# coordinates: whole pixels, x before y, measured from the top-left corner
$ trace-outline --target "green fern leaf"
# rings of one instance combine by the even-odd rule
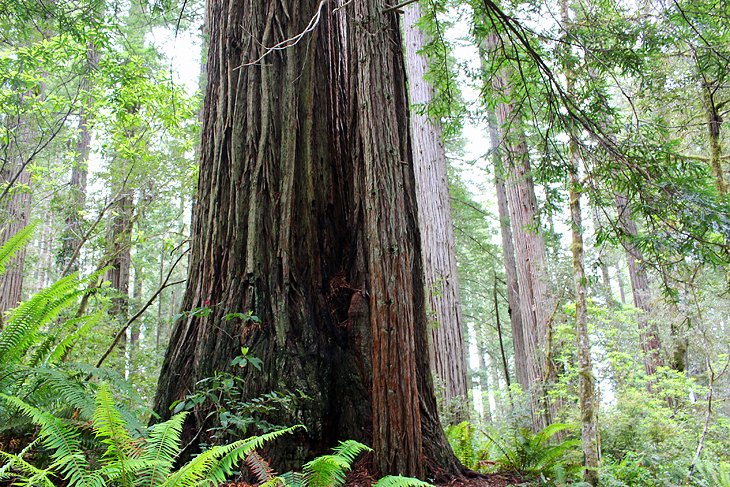
[[[139,480],[138,485],[149,487],[154,487],[162,484],[169,475],[172,469],[174,460],[180,450],[181,436],[183,424],[187,413],[181,413],[164,422],[156,424],[151,428],[150,433],[141,458],[149,461],[154,462],[154,466],[142,475]]]
[[[48,469],[53,470],[58,470],[64,478],[68,480],[71,485],[78,487],[91,487],[89,481],[89,464],[80,446],[80,438],[78,432],[66,425],[61,419],[57,418],[26,403],[18,398],[0,394],[0,398],[19,410],[34,422],[41,427],[40,436],[44,445],[52,451],[53,464]]]
[[[399,476],[387,476],[382,478],[375,483],[373,487],[435,487],[431,484],[415,478]]]
[[[5,272],[7,265],[16,253],[24,247],[31,239],[38,224],[37,219],[21,229],[14,235],[7,240],[0,248],[0,276]]]

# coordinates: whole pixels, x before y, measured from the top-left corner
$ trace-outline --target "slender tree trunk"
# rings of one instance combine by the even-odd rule
[[[598,469],[600,465],[600,445],[598,423],[598,402],[593,372],[589,334],[588,330],[587,291],[587,279],[585,271],[584,245],[581,200],[582,186],[579,175],[582,162],[579,143],[574,133],[576,127],[569,127],[569,157],[570,165],[569,190],[572,240],[571,247],[575,295],[576,338],[577,344],[579,383],[579,400],[581,412],[581,436],[584,459],[584,481],[595,487],[599,484]],[[575,96],[575,72],[570,48],[566,47],[562,62],[566,84],[566,91],[569,96]],[[561,20],[567,37],[571,37],[572,25],[569,14],[570,7],[567,0],[561,0]],[[570,47],[570,41],[565,44]]]
[[[707,81],[702,81],[701,87],[707,122],[709,149],[709,160],[713,175],[714,175],[718,192],[722,195],[726,195],[728,191],[726,182],[724,176],[724,171],[722,165],[722,147],[720,139],[722,119],[714,99],[717,88]]]
[[[434,87],[424,79],[428,70],[428,59],[419,53],[428,44],[425,34],[416,26],[422,15],[418,2],[405,7],[403,16],[406,63],[410,103],[418,106],[411,112],[410,125],[412,137],[412,145],[423,265],[425,276],[426,303],[431,331],[431,364],[434,375],[444,384],[445,401],[456,408],[456,421],[467,419],[469,410],[466,355],[463,334],[463,326],[447,175],[447,161],[442,139],[441,123],[423,114],[423,106],[430,103],[434,95]]]
[[[81,215],[86,203],[88,164],[92,140],[91,126],[93,114],[92,78],[100,60],[100,54],[92,42],[87,45],[87,72],[81,80],[80,93],[82,103],[79,113],[78,137],[76,145],[76,155],[71,173],[70,190],[70,201],[64,234],[62,240],[60,266],[63,270],[67,263],[83,244],[82,240],[83,228],[83,219]],[[79,267],[78,258],[69,270],[74,273]]]
[[[385,2],[373,0],[346,2],[333,14],[334,3],[313,1],[295,3],[208,1],[210,40],[198,201],[194,212],[188,285],[183,302],[183,311],[209,305],[212,311],[208,317],[188,317],[176,323],[160,377],[154,408],[163,418],[170,416],[169,405],[189,392],[197,380],[229,367],[243,345],[263,360],[262,372],[244,369],[241,373],[248,378],[242,397],[249,399],[273,390],[300,390],[310,398],[271,416],[279,424],[305,423],[309,430],[278,444],[272,458],[279,467],[292,467],[332,446],[338,439],[353,438],[371,443],[375,450],[375,465],[379,472],[423,476],[426,470],[459,471],[438,420],[429,363],[426,315],[401,43],[397,14],[382,14]],[[258,63],[264,48],[303,32],[313,18],[318,19],[315,29],[292,47],[271,52]],[[184,434],[186,441],[206,426],[200,416],[190,415]],[[223,319],[229,313],[251,310],[262,323]]]
[[[639,330],[640,347],[642,351],[645,371],[648,376],[654,375],[658,367],[662,365],[661,348],[657,326],[649,317],[652,309],[648,275],[643,265],[644,259],[641,251],[632,241],[638,234],[636,223],[632,218],[627,198],[623,195],[616,195],[616,204],[619,216],[619,221],[623,232],[627,235],[628,239],[625,245],[634,304],[638,311],[637,321]]]
[[[618,261],[615,266],[617,280],[619,289],[621,305],[626,305],[626,296],[624,286],[624,281],[622,269]]]
[[[572,257],[576,298],[576,333],[579,368],[579,399],[581,411],[581,434],[584,457],[584,480],[594,486],[598,485],[598,468],[600,464],[600,446],[597,415],[598,405],[590,351],[590,343],[587,324],[586,277],[585,273],[581,209],[580,198],[581,194],[576,161],[578,145],[573,139],[570,144],[573,163],[570,180],[570,200],[572,231]]]
[[[537,205],[526,140],[520,126],[520,116],[511,103],[504,101],[498,104],[496,112],[498,125],[500,129],[501,153],[507,169],[506,191],[508,207],[513,236],[523,340],[526,362],[526,379],[530,386],[526,390],[530,397],[533,429],[540,430],[551,422],[552,408],[547,399],[545,384],[549,378],[546,363],[548,327],[554,304],[547,291],[546,254],[545,240],[537,227]],[[511,75],[508,68],[503,68],[492,80],[492,88],[502,100],[512,99]],[[493,53],[498,47],[497,34],[489,34],[486,49]]]

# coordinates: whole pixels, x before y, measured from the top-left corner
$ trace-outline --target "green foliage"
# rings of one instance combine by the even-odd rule
[[[490,452],[489,448],[489,444],[484,437],[479,437],[477,428],[470,422],[465,421],[463,422],[446,428],[446,435],[457,458],[464,466],[473,470],[478,471],[482,469],[482,462],[488,460]]]
[[[387,476],[382,478],[375,483],[373,487],[433,487],[432,484],[413,478],[409,477],[397,476]]]
[[[344,485],[346,473],[350,471],[352,464],[357,456],[364,452],[373,451],[368,447],[353,440],[349,440],[342,442],[333,449],[333,454],[320,456],[304,465],[303,469],[307,487],[338,487]]]
[[[5,479],[19,478],[28,485],[41,484],[52,485],[50,478],[56,475],[66,480],[70,486],[98,487],[113,485],[154,487],[159,486],[192,487],[207,482],[217,485],[227,480],[247,455],[268,442],[300,428],[296,426],[241,440],[225,445],[211,447],[176,470],[172,467],[181,448],[180,439],[186,413],[177,414],[167,421],[152,426],[145,436],[139,437],[132,432],[115,404],[108,386],[102,385],[98,392],[91,427],[98,446],[89,451],[82,447],[83,425],[76,425],[32,406],[15,397],[1,396],[4,400],[27,416],[40,427],[39,437],[44,447],[51,451],[52,463],[45,469],[34,467],[22,458],[28,449],[16,455],[3,453],[6,463],[0,471]],[[100,457],[94,457],[97,450],[103,451]]]
[[[31,239],[38,224],[38,222],[34,221],[20,230],[6,241],[0,248],[0,276],[4,273],[7,265],[15,254],[26,245]]]
[[[267,416],[278,409],[291,407],[294,402],[303,398],[300,394],[273,391],[248,400],[242,400],[245,380],[235,373],[216,371],[213,376],[200,380],[196,385],[197,391],[172,404],[171,409],[173,413],[198,409],[213,409],[209,414],[217,418],[217,424],[207,429],[208,438],[212,444],[224,442],[228,438],[245,436],[254,428],[258,431],[268,432],[283,428],[269,422]],[[234,358],[231,363],[232,368],[242,368],[250,365],[261,371],[262,360],[249,354],[248,348],[242,347],[240,355]]]
[[[699,462],[697,465],[697,470],[692,477],[692,483],[698,487],[730,487],[730,463],[724,462],[719,463],[705,462]]]

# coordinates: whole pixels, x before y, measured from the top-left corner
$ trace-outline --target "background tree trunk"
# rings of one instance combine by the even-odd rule
[[[245,369],[247,399],[274,390],[299,390],[309,398],[271,416],[279,424],[305,423],[309,430],[279,443],[273,453],[277,468],[294,467],[346,437],[366,441],[375,447],[375,463],[381,472],[423,476],[426,465],[452,473],[459,469],[438,421],[429,364],[427,327],[413,176],[408,131],[403,60],[396,14],[382,15],[383,1],[362,0],[331,13],[332,3],[314,1],[293,3],[217,1],[208,2],[210,38],[198,202],[194,211],[188,284],[182,310],[211,307],[209,317],[187,317],[176,323],[163,365],[154,408],[165,419],[170,404],[191,391],[197,380],[227,369],[243,345],[263,360],[262,372]],[[259,63],[264,48],[303,32],[320,9],[317,27],[296,45],[270,53]],[[190,440],[204,424],[200,415],[190,415],[184,436]],[[262,323],[226,319],[226,314],[251,310]]]
[[[492,155],[494,171],[494,178],[500,223],[502,250],[506,279],[509,317],[511,325],[514,354],[515,371],[518,382],[524,391],[528,391],[531,386],[524,343],[522,315],[519,304],[519,290],[512,229],[510,221],[507,197],[504,178],[505,171],[499,149],[500,141],[495,113],[489,113],[489,132],[492,149]]]
[[[654,375],[658,367],[663,365],[658,331],[656,325],[649,317],[651,310],[651,296],[648,277],[647,273],[643,266],[644,259],[641,251],[632,241],[638,234],[636,223],[632,218],[631,213],[626,196],[619,194],[616,198],[616,204],[619,216],[619,222],[623,232],[627,235],[628,239],[624,245],[625,246],[634,304],[638,311],[637,321],[639,330],[640,347],[643,353],[645,373],[649,376]]]
[[[60,259],[60,266],[63,270],[74,254],[79,252],[78,248],[82,245],[83,219],[81,215],[86,203],[88,164],[92,140],[91,125],[93,116],[92,77],[100,60],[100,55],[93,43],[89,43],[87,50],[87,74],[81,79],[80,94],[82,102],[79,112],[79,133],[76,145],[76,156],[72,167],[70,185],[70,203],[66,220],[66,226],[62,240]],[[78,258],[68,271],[74,272],[79,269]]]
[[[519,308],[523,325],[522,333],[526,362],[526,376],[529,386],[526,390],[531,399],[532,425],[535,430],[539,430],[551,423],[551,407],[547,400],[544,382],[548,380],[545,355],[548,348],[548,324],[553,308],[553,301],[547,293],[546,254],[545,242],[538,227],[537,205],[526,140],[520,125],[520,116],[510,102],[499,102],[496,112],[500,135],[502,153],[507,171],[506,188],[509,213],[513,233],[519,298]],[[504,101],[512,98],[511,76],[509,68],[503,68],[492,78],[492,88]],[[490,34],[487,43],[487,52],[494,52],[499,44],[496,34]]]
[[[446,403],[455,408],[457,422],[464,420],[469,416],[467,367],[463,333],[463,326],[447,173],[447,161],[442,139],[442,129],[439,121],[430,119],[424,112],[425,108],[433,99],[434,87],[424,79],[428,69],[428,59],[419,52],[428,44],[425,34],[416,26],[422,15],[418,2],[405,7],[403,17],[406,54],[406,66],[410,103],[417,106],[411,112],[410,122],[421,244],[431,342],[430,350],[432,372],[443,383]]]
[[[30,120],[19,110],[16,120],[5,121],[14,125],[11,139],[5,152],[9,158],[2,160],[0,171],[0,182],[2,186],[11,185],[10,189],[0,203],[0,245],[4,244],[11,237],[28,225],[30,219],[31,205],[31,178],[27,167],[29,163],[26,152],[31,145],[33,136]],[[15,255],[7,266],[5,271],[0,277],[0,313],[16,307],[22,298],[24,267],[27,250],[24,246]],[[22,96],[19,103],[23,103]]]

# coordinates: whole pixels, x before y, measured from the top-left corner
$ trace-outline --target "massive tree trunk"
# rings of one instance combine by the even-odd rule
[[[189,316],[176,323],[162,369],[154,408],[165,419],[170,404],[191,391],[197,380],[230,368],[230,363],[244,345],[264,361],[262,371],[246,370],[245,398],[276,390],[299,390],[309,397],[270,419],[283,424],[305,423],[308,430],[276,446],[274,461],[280,468],[293,467],[346,437],[366,441],[375,448],[375,465],[381,472],[423,476],[426,466],[453,472],[459,470],[438,421],[429,364],[426,316],[401,44],[396,13],[383,13],[385,2],[373,0],[336,4],[315,1],[242,3],[231,0],[208,0],[210,39],[198,199],[194,212],[189,277],[182,310],[211,307],[209,316]],[[317,26],[284,49],[265,49],[305,31],[314,18]],[[251,310],[262,323],[225,319],[226,314]],[[201,416],[190,415],[185,434],[188,441],[203,424]]]
[[[515,371],[518,382],[524,391],[530,390],[531,383],[528,371],[523,332],[522,314],[519,305],[519,286],[517,278],[517,272],[513,236],[510,220],[505,182],[505,172],[499,150],[500,142],[499,133],[495,114],[489,113],[489,132],[492,149],[492,155],[494,171],[494,177],[500,223],[503,259],[504,263],[507,289],[508,311],[511,325],[514,354]]]
[[[524,348],[526,380],[529,386],[526,390],[531,399],[532,426],[536,430],[542,429],[551,422],[552,408],[548,402],[545,387],[548,376],[546,354],[548,347],[548,328],[554,304],[547,291],[546,254],[545,241],[538,227],[537,205],[526,140],[520,124],[520,114],[509,101],[501,101],[496,108],[502,152],[507,174],[506,185],[508,208],[513,234],[519,298],[519,310],[522,322],[522,336]],[[510,68],[502,68],[492,79],[492,88],[502,100],[511,100],[513,95]],[[486,48],[488,52],[495,53],[499,45],[497,35],[493,33],[487,37]]]
[[[425,35],[416,25],[421,17],[421,9],[417,2],[406,7],[403,17],[406,52],[406,65],[410,103],[419,106],[412,111],[410,122],[421,245],[431,342],[431,364],[434,375],[443,383],[446,403],[455,408],[457,422],[466,419],[469,412],[466,354],[464,345],[462,317],[447,175],[447,160],[442,140],[442,128],[439,121],[430,119],[422,110],[433,100],[434,87],[424,79],[428,69],[428,60],[420,52],[427,44]]]
[[[650,319],[651,309],[651,295],[648,276],[643,264],[644,260],[642,252],[632,241],[638,234],[636,222],[633,220],[626,196],[619,194],[616,198],[616,204],[621,228],[628,238],[624,245],[625,246],[634,304],[638,311],[637,321],[639,331],[640,347],[642,351],[645,371],[648,376],[654,375],[658,367],[664,364],[661,355],[661,347],[656,323]]]

